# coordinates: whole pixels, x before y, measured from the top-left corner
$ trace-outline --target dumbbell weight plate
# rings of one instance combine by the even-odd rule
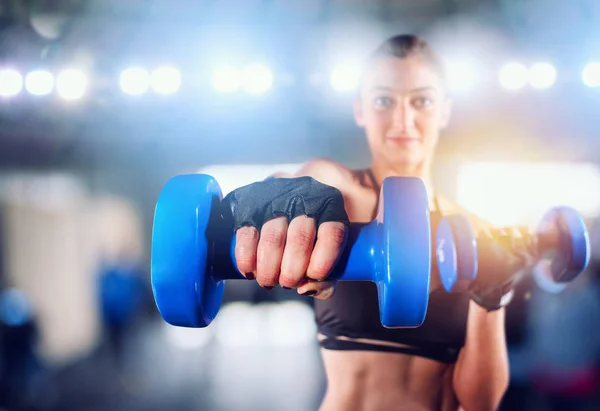
[[[444,217],[440,222],[436,234],[436,253],[438,266],[438,270],[443,287],[448,292],[460,292],[465,290],[471,282],[475,280],[478,267],[476,241],[473,229],[467,217],[461,214],[453,214]],[[453,242],[447,240],[453,238]]]
[[[382,223],[383,233],[379,238],[383,245],[383,276],[377,283],[379,295],[380,319],[383,327],[394,328],[401,327],[405,328],[420,326],[424,321],[429,301],[430,279],[432,255],[432,243],[427,191],[422,180],[415,178],[392,177],[384,180],[380,197],[380,208],[377,219]]]
[[[152,253],[151,270],[153,294],[160,313],[165,321],[175,326],[192,327],[207,327],[218,313],[224,293],[224,282],[215,280],[211,275],[203,275],[207,270],[210,242],[207,237],[206,228],[210,219],[216,217],[210,212],[215,210],[214,204],[221,200],[222,192],[216,180],[210,176],[201,174],[175,176],[164,187],[156,204],[152,237]]]
[[[542,219],[537,230],[539,235],[549,230],[558,229],[559,235],[559,248],[553,252],[552,259],[550,266],[550,272],[552,280],[556,282],[563,283],[570,282],[588,267],[590,256],[590,248],[588,231],[581,216],[577,211],[570,207],[556,207],[547,212]]]

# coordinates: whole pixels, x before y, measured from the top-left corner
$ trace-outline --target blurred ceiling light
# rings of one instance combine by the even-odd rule
[[[56,79],[56,89],[60,97],[66,100],[76,100],[83,97],[88,87],[88,80],[86,75],[82,71],[75,69],[66,69],[59,73]]]
[[[582,74],[582,79],[584,84],[589,87],[600,87],[600,62],[591,62],[586,65],[583,69]]]
[[[501,86],[508,90],[518,90],[522,88],[527,84],[529,77],[529,72],[526,66],[520,63],[512,62],[513,63],[508,63],[502,66],[499,72],[499,79]]]
[[[244,69],[242,75],[242,87],[244,91],[250,94],[263,94],[270,90],[273,84],[273,73],[267,66],[260,64],[251,64]]]
[[[25,78],[25,87],[28,93],[38,96],[49,95],[54,89],[55,83],[54,76],[50,72],[43,70],[36,70],[28,73]]]
[[[20,93],[23,87],[23,79],[20,73],[15,70],[11,69],[2,69],[0,72],[0,96],[9,97],[14,96]]]
[[[155,93],[166,95],[175,93],[181,88],[182,79],[180,71],[172,67],[166,66],[161,66],[152,71],[151,78],[151,87]]]
[[[342,92],[349,92],[356,91],[358,88],[360,77],[360,68],[356,65],[345,63],[347,64],[337,64],[331,71],[329,81],[331,86],[335,91]]]
[[[241,78],[240,73],[236,68],[229,66],[222,66],[217,68],[213,71],[212,78],[212,84],[214,89],[220,92],[225,93],[232,93],[238,91],[240,87],[240,82]]]
[[[529,84],[533,87],[537,89],[545,89],[549,88],[556,82],[557,76],[557,72],[554,66],[550,63],[540,62],[532,65],[529,69]]]
[[[150,73],[145,69],[138,67],[134,67],[123,70],[120,76],[120,86],[123,92],[130,95],[140,95],[146,93],[150,87]]]

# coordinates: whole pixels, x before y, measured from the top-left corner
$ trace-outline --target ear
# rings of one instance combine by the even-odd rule
[[[357,96],[354,100],[353,107],[353,113],[356,125],[357,124],[360,128],[364,127],[364,115],[362,107],[362,103],[361,98]]]
[[[440,129],[443,130],[448,126],[451,117],[453,105],[453,100],[449,97],[447,98],[446,98],[443,104],[441,115]]]

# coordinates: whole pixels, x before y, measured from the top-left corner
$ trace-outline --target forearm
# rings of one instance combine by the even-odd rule
[[[508,386],[509,380],[509,370],[504,328],[504,309],[488,312],[471,301],[469,312],[466,341],[455,367],[453,378],[453,384],[458,400],[465,411],[478,410],[496,410]]]

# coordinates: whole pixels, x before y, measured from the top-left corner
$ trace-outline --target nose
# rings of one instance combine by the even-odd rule
[[[394,126],[404,132],[406,132],[414,128],[415,122],[415,115],[414,111],[407,102],[403,102],[402,104],[398,104],[395,109],[393,118],[394,122]]]

